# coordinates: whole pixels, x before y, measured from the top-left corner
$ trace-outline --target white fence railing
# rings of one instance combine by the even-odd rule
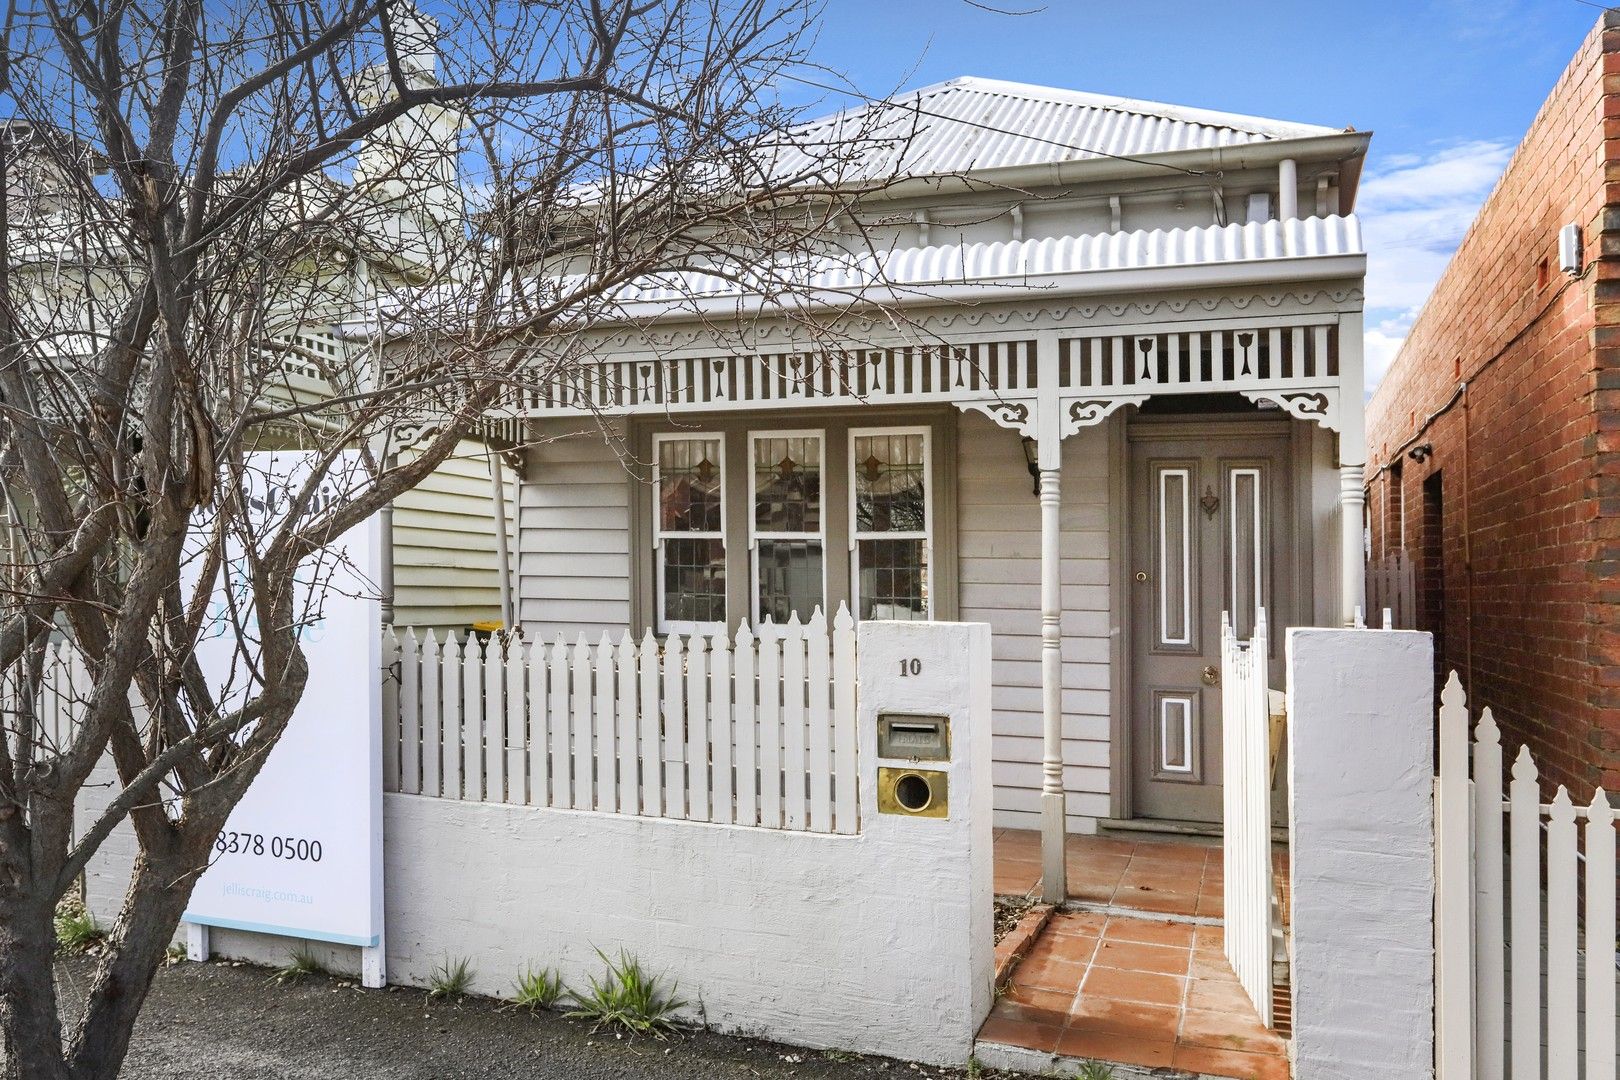
[[[1226,956],[1266,1027],[1273,1024],[1273,877],[1271,847],[1271,797],[1268,632],[1264,609],[1258,610],[1250,642],[1240,642],[1225,612],[1222,617],[1222,690],[1224,834],[1224,939]]]
[[[1443,690],[1439,715],[1440,769],[1436,784],[1437,874],[1437,1065],[1441,1080],[1577,1080],[1614,1080],[1616,1073],[1616,813],[1600,789],[1587,807],[1577,807],[1561,785],[1550,804],[1542,804],[1534,760],[1521,746],[1504,793],[1503,753],[1498,726],[1486,708],[1470,739],[1467,704],[1455,672]]]
[[[72,738],[91,688],[91,680],[82,654],[71,641],[63,639],[46,644],[42,658],[39,683],[30,701],[24,701],[15,667],[0,675],[0,722],[15,724],[27,713],[33,717],[34,754],[36,761],[45,761],[65,751]]]
[[[767,627],[757,638],[746,625],[729,635],[609,640],[551,643],[427,635],[384,633],[385,666],[398,674],[385,685],[384,773],[386,790],[452,799],[543,806],[814,832],[855,833],[858,826],[855,718],[855,626],[842,606],[830,628],[819,609],[809,622]]]

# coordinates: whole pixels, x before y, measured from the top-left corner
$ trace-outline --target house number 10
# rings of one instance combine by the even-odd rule
[[[900,660],[900,675],[903,677],[920,675],[922,668],[920,658],[904,658]]]

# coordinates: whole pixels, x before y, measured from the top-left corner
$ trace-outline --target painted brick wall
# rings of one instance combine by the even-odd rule
[[[1614,628],[1620,564],[1620,257],[1620,17],[1608,13],[1590,34],[1553,90],[1424,309],[1397,360],[1369,405],[1369,501],[1375,562],[1402,545],[1420,567],[1438,518],[1440,567],[1419,585],[1419,612],[1443,611],[1443,625],[1418,625],[1436,633],[1444,667],[1462,672],[1473,704],[1492,706],[1511,744],[1529,743],[1548,787],[1565,783],[1579,802],[1597,785],[1620,788],[1620,632]],[[1557,234],[1566,222],[1582,226],[1588,270],[1577,280],[1558,272]],[[1426,461],[1408,457],[1410,447],[1432,445]]]

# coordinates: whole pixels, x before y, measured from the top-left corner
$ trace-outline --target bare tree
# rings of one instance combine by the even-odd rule
[[[0,668],[11,689],[0,747],[0,1076],[110,1078],[118,1073],[139,1011],[221,827],[289,722],[308,670],[297,632],[308,602],[294,576],[338,536],[423,480],[489,413],[517,402],[525,388],[589,359],[590,326],[623,311],[629,283],[650,274],[696,271],[744,283],[790,312],[808,260],[828,259],[827,225],[881,179],[846,172],[863,154],[859,124],[799,139],[772,88],[805,64],[815,11],[803,0],[443,0],[423,16],[404,0],[283,0],[215,5],[199,0],[41,0],[7,7],[0,97],[13,115],[0,141],[6,183],[0,258],[0,487],[8,532]],[[67,1026],[53,983],[53,912],[116,825],[130,823],[139,859],[81,1010]],[[238,684],[227,693],[204,676],[194,653],[228,550],[246,550]],[[65,635],[83,656],[90,680],[68,739],[42,738],[30,706],[48,646]],[[269,447],[303,448],[318,464],[274,521],[247,512],[248,452]],[[74,808],[93,769],[110,758],[117,776],[105,813],[75,829]],[[340,502],[316,496],[324,475],[358,449],[365,473]],[[312,347],[300,327],[349,327],[336,348]],[[405,427],[433,432],[408,457],[397,454]],[[386,365],[365,335],[394,341]],[[326,389],[311,395],[297,373],[314,374]]]

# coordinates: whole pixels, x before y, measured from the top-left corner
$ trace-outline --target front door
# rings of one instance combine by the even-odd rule
[[[1131,426],[1129,590],[1131,599],[1131,763],[1133,816],[1217,824],[1222,818],[1221,768],[1220,619],[1229,610],[1240,638],[1252,635],[1256,607],[1266,607],[1274,658],[1284,622],[1292,612],[1289,561],[1292,538],[1288,475],[1288,432],[1286,422],[1157,426],[1149,421]]]

